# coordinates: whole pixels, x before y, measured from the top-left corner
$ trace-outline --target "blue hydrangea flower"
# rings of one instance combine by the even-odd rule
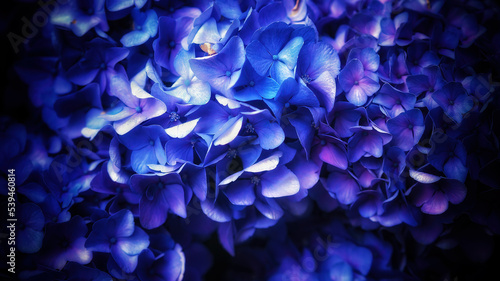
[[[177,215],[181,217],[186,217],[185,193],[183,184],[179,174],[173,173],[172,174],[160,175],[139,175],[139,174],[132,176],[130,180],[132,190],[142,195],[139,205],[140,211],[140,217],[141,225],[148,229],[156,228],[164,223],[167,217],[167,212],[170,210]]]
[[[221,189],[232,204],[242,206],[247,206],[255,204],[256,208],[264,215],[269,218],[275,220],[281,216],[275,209],[277,206],[271,201],[275,198],[293,195],[299,191],[300,184],[297,177],[285,166],[278,166],[279,160],[281,153],[277,153],[260,161],[245,169],[231,175],[220,182]]]
[[[247,135],[257,135],[259,143],[262,148],[267,150],[276,148],[284,142],[285,136],[283,130],[276,120],[267,109],[263,109],[250,112],[244,112],[241,114],[245,117],[246,121],[242,127],[242,131]]]
[[[67,1],[51,14],[51,24],[72,30],[76,36],[82,36],[88,32],[91,28],[97,27],[103,31],[107,31],[109,28],[106,17],[106,13],[104,5],[105,0],[77,0],[73,1]]]
[[[101,93],[109,87],[111,82],[111,77],[115,72],[114,68],[116,64],[124,59],[128,56],[129,52],[126,48],[117,47],[105,40],[100,38],[96,38],[88,43],[88,50],[86,51],[81,59],[68,69],[67,74],[68,79],[75,84],[84,86],[93,81],[95,81],[99,83]]]
[[[17,71],[5,79],[4,116],[0,118],[0,168],[0,193],[18,203],[16,241],[23,263],[15,269],[19,280],[200,280],[205,279],[254,280],[403,280],[461,278],[465,275],[485,279],[494,273],[494,242],[500,232],[498,126],[496,121],[499,105],[497,67],[500,63],[498,6],[491,1],[391,1],[329,0],[302,1],[206,0],[90,0],[44,1],[25,0],[12,6],[13,16],[0,19],[15,54],[5,65]],[[16,12],[34,10],[33,16],[15,31]],[[220,259],[219,251],[226,251],[230,256]],[[12,197],[13,176],[17,194]]]
[[[406,111],[414,108],[416,102],[416,98],[415,96],[401,91],[388,84],[384,84],[373,100],[373,103],[381,105],[380,109],[389,117],[393,118]]]
[[[387,127],[389,131],[393,136],[392,143],[405,151],[409,150],[418,143],[424,132],[425,126],[424,121],[424,117],[419,109],[412,109],[398,115],[398,116],[387,121]]]
[[[163,143],[167,140],[167,136],[163,128],[157,125],[153,125],[151,126],[143,126],[137,127],[125,135],[119,136],[119,140],[131,151],[130,160],[130,164],[133,170],[139,173],[145,173],[149,171],[148,165],[155,164],[165,165],[167,160],[163,146]]]
[[[355,133],[352,137],[349,138],[348,145],[348,158],[350,162],[355,162],[361,159],[361,157],[372,156],[377,158],[383,156],[383,146],[391,141],[392,137],[389,133],[381,130],[377,126],[373,125],[374,126],[364,127],[360,126],[352,129]]]
[[[236,100],[244,102],[255,100],[267,99],[271,99],[275,97],[277,93],[279,88],[279,84],[271,78],[264,76],[259,75],[253,68],[247,60],[244,64],[239,78],[237,82],[233,86],[234,91],[233,95]]]
[[[119,135],[123,135],[127,133],[143,122],[152,118],[160,116],[167,111],[165,104],[148,93],[140,87],[137,83],[133,82],[128,83],[128,79],[117,76],[110,87],[114,90],[116,95],[123,103],[120,107],[112,110],[102,117],[103,118],[109,121],[114,121],[113,126],[115,130]]]
[[[174,60],[181,48],[187,49],[188,45],[187,46],[186,38],[189,32],[189,26],[192,25],[193,19],[188,17],[183,17],[178,19],[174,19],[169,17],[164,16],[159,18],[158,27],[159,25],[159,37],[153,41],[154,57],[157,64],[175,73]]]
[[[464,116],[474,107],[474,102],[472,98],[468,96],[465,90],[461,84],[455,82],[451,82],[441,87],[443,88],[433,93],[432,97],[437,104],[443,109],[445,113],[457,123],[461,123]]]
[[[340,69],[340,61],[336,52],[330,45],[322,42],[312,43],[304,45],[299,54],[297,64],[296,77],[301,79],[301,81],[307,85],[311,90],[315,92],[318,98],[327,111],[331,111],[334,105],[336,90],[336,84],[335,79],[339,73]]]
[[[85,236],[88,231],[83,219],[79,216],[75,216],[70,221],[49,225],[47,227],[45,237],[44,246],[40,253],[42,257],[41,262],[49,267],[60,270],[65,266],[68,261],[72,261],[82,264],[88,264],[92,259],[92,253],[86,246],[87,244]]]
[[[463,144],[459,141],[438,133],[435,133],[431,139],[432,148],[428,156],[428,161],[437,169],[444,172],[447,177],[459,180],[464,183],[467,175],[467,169],[466,165],[467,153]]]
[[[284,23],[273,23],[261,31],[255,39],[247,47],[247,58],[257,73],[262,76],[269,75],[279,83],[283,82],[286,78],[294,76],[293,71],[296,65],[298,56],[304,42],[303,37],[293,37],[293,28]]]
[[[125,272],[129,273],[134,271],[137,265],[139,254],[148,247],[149,243],[148,235],[140,228],[134,225],[134,218],[131,212],[127,210],[121,210],[121,211],[107,218],[102,219],[95,222],[85,244],[85,248],[92,251],[99,252],[110,253],[114,260],[121,268]]]
[[[212,56],[208,56],[189,60],[191,69],[198,78],[209,83],[214,90],[216,90],[225,95],[231,97],[229,90],[238,80],[244,63],[245,51],[241,38],[236,36],[231,38],[220,52]]]
[[[421,208],[422,212],[434,215],[444,213],[448,208],[448,203],[457,204],[463,201],[466,195],[467,190],[464,184],[456,180],[450,179],[442,179],[430,184],[418,183],[409,190],[410,198],[415,205]]]
[[[156,257],[151,250],[147,249],[140,254],[137,270],[137,273],[139,280],[144,281],[155,279],[172,281],[181,280],[183,279],[185,263],[185,258],[183,252],[179,248],[181,247],[176,247],[176,249],[167,251]]]
[[[300,107],[319,107],[320,103],[315,95],[311,90],[301,83],[297,83],[295,79],[291,78],[287,78],[281,85],[278,91],[276,96],[272,99],[265,100],[266,103],[270,108],[274,115],[279,121],[282,117],[282,115],[287,115],[296,110]]]
[[[346,94],[346,97],[348,101],[357,106],[364,105],[367,101],[368,97],[373,95],[374,93],[378,91],[380,87],[379,83],[375,81],[369,77],[365,76],[365,71],[363,65],[361,61],[357,59],[353,59],[349,61],[339,74],[339,83],[342,88]]]
[[[126,47],[130,47],[137,46],[143,44],[148,40],[156,36],[158,29],[158,16],[154,10],[149,10],[143,13],[139,9],[134,9],[131,13],[134,20],[134,30],[122,36],[120,42]],[[108,6],[110,5],[108,0]],[[145,0],[143,4],[146,2]]]
[[[194,105],[204,105],[211,99],[211,90],[210,86],[207,82],[203,81],[196,77],[191,69],[189,62],[190,59],[194,58],[194,51],[192,47],[189,51],[181,49],[175,58],[174,63],[174,70],[181,76],[172,86],[168,91],[169,94],[182,100],[183,102]]]

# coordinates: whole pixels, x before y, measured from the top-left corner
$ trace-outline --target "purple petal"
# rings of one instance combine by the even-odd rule
[[[468,170],[466,167],[459,158],[455,157],[450,157],[450,158],[446,163],[443,168],[443,171],[448,178],[456,179],[464,183],[467,176]]]
[[[441,214],[447,210],[448,206],[448,201],[446,197],[442,192],[438,191],[436,191],[432,197],[424,203],[421,209],[423,213],[434,215]]]
[[[440,187],[441,189],[445,194],[449,202],[453,203],[454,204],[458,204],[462,202],[465,198],[467,193],[467,189],[465,185],[461,182],[456,180],[447,180],[441,184]]]
[[[342,88],[346,93],[350,92],[352,87],[354,86],[356,81],[358,81],[362,79],[364,75],[364,71],[362,63],[357,59],[354,59],[347,63],[347,64],[342,70],[339,74],[339,83]]]
[[[360,190],[359,186],[355,179],[349,174],[344,172],[332,172],[329,176],[325,187],[327,190],[335,194],[337,199],[340,203],[348,205],[349,204],[354,203]]]
[[[323,161],[329,164],[344,170],[347,169],[348,163],[346,153],[346,151],[335,145],[330,143],[325,143],[325,145],[320,148],[319,158]]]

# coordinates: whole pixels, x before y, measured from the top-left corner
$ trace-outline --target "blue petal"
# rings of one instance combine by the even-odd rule
[[[140,228],[136,226],[134,232],[130,237],[118,239],[120,240],[117,243],[121,250],[128,255],[137,255],[141,253],[145,249],[149,246],[149,236]]]
[[[343,204],[349,204],[354,203],[360,191],[360,187],[354,178],[349,174],[345,172],[332,172],[329,176],[327,180],[326,189],[331,192],[334,193],[338,201]]]
[[[352,59],[354,60],[349,61],[339,74],[339,83],[342,88],[346,93],[350,91],[353,86],[354,86],[356,81],[358,81],[362,79],[364,75],[364,71],[362,63],[357,59]]]
[[[132,167],[133,170],[138,173],[143,174],[149,172],[148,164],[157,164],[158,162],[156,155],[155,147],[153,146],[147,146],[143,148],[138,150],[132,151],[131,156],[130,163]]]
[[[277,55],[284,48],[288,41],[292,30],[286,23],[282,22],[273,23],[263,30],[258,39],[265,47],[268,51],[270,55]],[[298,51],[297,54],[298,57]]]
[[[132,6],[133,4],[134,6],[134,0],[107,0],[106,2],[106,6],[109,11],[114,12],[118,11],[123,10]]]
[[[259,75],[263,76],[267,75],[269,69],[273,63],[273,58],[271,54],[267,50],[265,46],[259,41],[253,41],[247,46],[246,51],[246,55],[248,60],[251,64],[254,69]]]
[[[294,173],[284,166],[280,166],[275,169],[271,171],[265,173],[260,177],[262,189],[262,195],[269,198],[274,198],[279,197],[290,196],[295,194],[299,191],[300,187],[299,181],[297,177]]]
[[[231,183],[224,188],[223,187],[224,193],[231,203],[235,205],[239,205],[248,206],[253,204],[255,200],[255,185],[251,181],[247,180],[238,180],[238,181]]]
[[[259,138],[260,145],[264,149],[273,149],[277,147],[283,143],[285,136],[282,128],[270,114],[268,110],[262,110],[251,113],[245,114],[248,118],[253,126]]]
[[[136,268],[138,259],[138,255],[136,255],[132,256],[128,255],[119,248],[117,244],[115,246],[111,248],[111,254],[116,263],[117,263],[124,272],[129,273],[133,272]]]
[[[296,37],[292,39],[291,39],[279,53],[278,56],[279,60],[283,62],[289,69],[294,69],[296,65],[299,53],[304,43],[304,41],[302,37]]]
[[[241,117],[234,117],[229,120],[219,129],[214,136],[213,140],[213,144],[217,146],[220,145],[224,145],[229,143],[235,139],[239,132],[242,126],[243,118]]]
[[[158,227],[163,224],[166,220],[169,206],[161,195],[153,196],[152,200],[149,200],[146,195],[143,195],[140,200],[139,207],[140,217],[140,221],[142,226],[147,229],[152,229]]]

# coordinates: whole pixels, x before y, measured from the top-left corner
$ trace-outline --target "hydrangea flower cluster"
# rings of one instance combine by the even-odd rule
[[[499,256],[500,200],[499,96],[500,34],[499,7],[491,1],[397,0],[293,0],[271,1],[249,0],[57,0],[38,3],[37,12],[47,13],[43,26],[35,16],[20,29],[34,31],[25,38],[11,32],[7,36],[15,50],[21,49],[12,68],[25,86],[14,86],[30,99],[22,119],[7,115],[1,120],[1,171],[16,170],[18,278],[22,280],[370,280],[458,280],[487,275]],[[7,196],[7,174],[1,176],[2,196]]]

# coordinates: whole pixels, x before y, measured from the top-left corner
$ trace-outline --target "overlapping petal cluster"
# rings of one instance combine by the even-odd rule
[[[250,269],[262,280],[417,280],[433,274],[445,280],[461,270],[451,265],[442,270],[428,264],[436,251],[455,250],[484,262],[493,254],[486,251],[500,233],[498,205],[490,198],[498,198],[499,141],[498,112],[498,48],[488,40],[500,36],[485,27],[499,23],[492,11],[499,7],[474,1],[410,1],[352,0],[302,1],[271,1],[69,0],[57,4],[42,32],[27,42],[22,58],[14,68],[27,85],[32,109],[29,118],[43,122],[43,130],[2,119],[2,172],[14,166],[18,177],[20,240],[18,248],[31,265],[19,275],[25,280],[71,280],[71,272],[81,272],[97,280],[201,280],[206,273],[213,279],[222,261],[212,257],[214,235],[233,258],[232,280],[244,280],[237,268],[254,255],[270,264]],[[468,237],[480,242],[457,246]],[[422,247],[407,250],[409,239]]]

